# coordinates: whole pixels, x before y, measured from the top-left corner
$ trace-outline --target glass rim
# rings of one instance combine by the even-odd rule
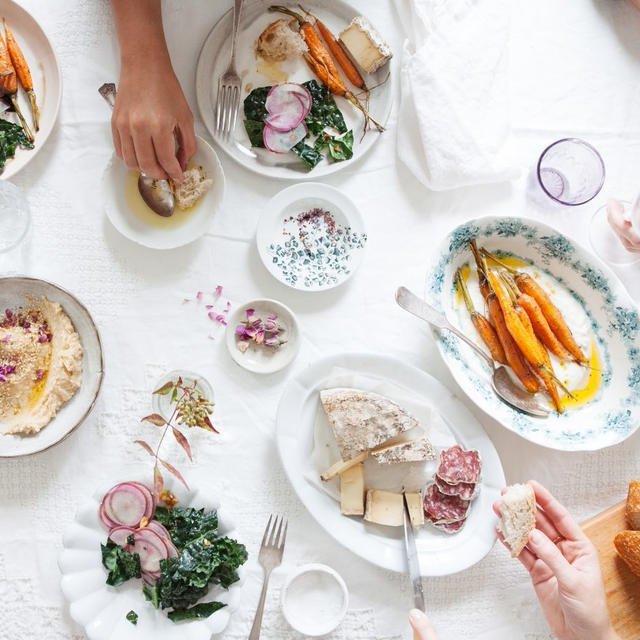
[[[604,162],[598,150],[590,143],[580,138],[570,137],[565,137],[557,140],[548,145],[541,153],[537,162],[536,171],[538,183],[546,195],[554,201],[566,206],[579,206],[587,203],[594,199],[600,192],[604,184],[606,176],[606,170]],[[588,198],[579,202],[567,202],[551,194],[544,185],[541,179],[541,165],[545,156],[551,149],[557,145],[566,142],[572,142],[583,146],[592,151],[600,164],[602,171],[602,175],[600,183],[594,193]]]
[[[0,255],[8,253],[20,245],[25,239],[32,224],[31,213],[28,201],[24,195],[24,192],[18,187],[9,181],[4,179],[4,183],[11,185],[11,187],[17,189],[23,196],[27,206],[24,210],[26,217],[26,223],[22,232],[15,242],[7,247],[4,248],[0,247]]]

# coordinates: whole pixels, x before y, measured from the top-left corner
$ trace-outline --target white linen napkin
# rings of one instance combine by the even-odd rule
[[[401,0],[397,6],[409,39],[405,42],[401,71],[401,103],[398,128],[398,155],[410,170],[424,185],[433,190],[444,190],[470,185],[504,181],[516,177],[518,172],[510,162],[507,56],[509,33],[509,0]]]

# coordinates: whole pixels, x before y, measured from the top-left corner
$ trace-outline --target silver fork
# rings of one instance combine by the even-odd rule
[[[233,23],[231,46],[231,57],[229,65],[224,74],[219,78],[216,109],[216,133],[226,139],[235,128],[239,104],[241,85],[241,79],[236,70],[235,61],[236,47],[243,0],[234,0]]]
[[[271,514],[264,533],[259,554],[259,561],[264,571],[264,580],[261,594],[253,625],[248,640],[259,640],[266,596],[268,587],[269,580],[272,570],[281,564],[287,532],[288,522],[283,516],[278,516]]]

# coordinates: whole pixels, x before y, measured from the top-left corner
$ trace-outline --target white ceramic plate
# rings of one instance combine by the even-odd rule
[[[233,360],[242,367],[255,373],[268,374],[281,370],[290,364],[298,353],[300,344],[300,333],[298,324],[294,314],[289,308],[275,300],[265,299],[256,299],[237,306],[229,319],[225,334],[226,345]],[[243,353],[237,347],[236,328],[246,317],[247,308],[254,308],[256,316],[266,319],[269,314],[278,315],[277,320],[285,329],[281,336],[288,341],[275,351],[253,344]]]
[[[0,434],[0,457],[13,457],[32,454],[49,448],[65,438],[84,421],[95,403],[100,389],[103,375],[102,349],[98,331],[88,310],[69,292],[54,284],[34,278],[20,276],[0,277],[0,310],[13,309],[27,303],[27,296],[37,299],[43,296],[53,302],[58,302],[69,317],[80,338],[83,350],[83,366],[81,386],[72,398],[63,405],[51,422],[38,433],[32,436],[6,435]]]
[[[123,235],[134,242],[153,249],[173,249],[195,241],[209,230],[213,216],[220,208],[224,198],[225,182],[223,170],[217,155],[211,146],[201,138],[197,136],[198,148],[189,164],[202,166],[207,177],[213,179],[213,186],[195,206],[195,210],[189,213],[177,227],[171,218],[164,219],[159,216],[151,217],[154,224],[149,224],[132,211],[127,199],[125,187],[129,172],[123,162],[113,155],[103,175],[103,186],[106,214],[113,226]]]
[[[244,114],[242,102],[253,88],[275,84],[256,70],[255,44],[259,35],[267,25],[285,15],[268,12],[268,7],[274,3],[270,0],[257,0],[245,4],[240,25],[236,55],[236,66],[242,78],[242,87],[236,127],[228,141],[217,136],[215,130],[215,109],[217,101],[218,80],[229,64],[232,11],[227,12],[210,32],[201,50],[196,71],[196,89],[198,106],[203,121],[219,147],[242,166],[262,175],[283,179],[296,180],[321,177],[345,168],[363,156],[381,135],[375,131],[368,132],[362,141],[363,119],[360,112],[341,96],[336,98],[337,105],[343,114],[347,125],[354,133],[354,154],[351,160],[334,163],[324,160],[308,173],[294,154],[276,154],[251,147],[243,122]],[[360,12],[339,0],[323,3],[313,0],[302,5],[321,19],[336,36]],[[388,120],[393,98],[391,81],[371,91],[369,107],[371,114],[383,124]],[[282,63],[282,67],[288,74],[290,82],[304,82],[315,77],[301,58]],[[374,74],[365,77],[365,82],[372,87],[384,82],[390,68],[386,65]],[[296,2],[283,2],[292,9],[300,13]],[[385,25],[373,25],[380,30]]]
[[[10,0],[0,0],[0,18],[5,17],[8,25],[23,53],[31,71],[34,88],[40,112],[40,130],[35,135],[34,150],[18,149],[14,158],[7,161],[0,178],[9,179],[30,162],[45,144],[57,120],[62,95],[62,78],[54,51],[45,33],[33,17],[17,3]],[[18,93],[18,101],[27,122],[31,127],[32,121],[28,100],[19,86]],[[17,116],[5,113],[2,117],[18,123]],[[4,28],[2,34],[4,38]]]
[[[454,229],[444,240],[434,255],[434,263],[427,276],[426,299],[445,313],[453,324],[460,326],[454,302],[453,279],[457,268],[472,259],[467,243],[475,237],[479,246],[510,253],[534,264],[536,268],[551,275],[571,297],[573,304],[578,304],[595,339],[599,355],[602,380],[599,391],[590,402],[559,415],[553,412],[548,418],[535,418],[521,413],[500,401],[492,391],[487,368],[471,350],[446,332],[434,333],[441,353],[454,378],[473,402],[508,429],[538,444],[559,450],[594,450],[620,443],[636,430],[640,421],[640,320],[636,306],[621,283],[610,269],[578,244],[546,225],[532,219],[487,217],[468,222]]]
[[[256,235],[257,249],[264,265],[273,276],[285,285],[303,291],[321,291],[337,287],[351,277],[361,262],[366,241],[366,236],[363,218],[353,201],[338,189],[321,183],[304,182],[284,189],[269,201],[259,220]],[[335,248],[341,250],[337,256],[332,254],[331,247],[327,247],[319,237],[315,243],[312,236],[306,236],[312,247],[307,252],[299,235],[300,227],[296,221],[290,219],[314,208],[319,208],[329,211],[337,224],[345,231],[340,238],[348,237],[349,241],[336,243]],[[307,224],[306,229],[312,228]]]
[[[361,519],[349,518],[341,515],[339,505],[333,498],[310,483],[305,477],[308,459],[313,447],[314,422],[320,402],[319,391],[326,387],[333,367],[340,367],[392,382],[418,397],[431,401],[450,428],[457,441],[465,448],[479,450],[483,463],[481,489],[477,498],[473,501],[465,527],[456,535],[448,535],[428,526],[422,527],[415,536],[422,576],[448,575],[466,569],[479,561],[489,552],[496,540],[496,518],[492,510],[492,503],[499,498],[505,479],[497,452],[481,425],[454,395],[428,374],[392,357],[367,353],[333,355],[319,360],[291,379],[283,394],[277,413],[277,444],[283,467],[297,495],[321,527],[338,542],[362,558],[379,567],[398,572],[406,572],[406,561],[401,528],[384,527],[370,524]]]
[[[226,628],[232,612],[237,606],[244,575],[242,566],[239,571],[240,581],[233,584],[228,591],[212,587],[208,599],[221,601],[228,605],[205,619],[175,623],[168,619],[165,612],[155,609],[146,601],[142,592],[140,579],[132,579],[117,587],[110,587],[105,583],[107,572],[102,565],[100,544],[105,542],[108,532],[98,518],[98,510],[103,494],[117,482],[113,482],[94,493],[93,497],[79,509],[73,522],[64,534],[63,547],[58,562],[62,576],[61,589],[68,602],[71,618],[84,629],[90,640],[139,640],[144,637],[156,640],[209,640],[213,634],[220,633]],[[219,502],[196,489],[186,492],[183,487],[167,476],[165,484],[178,498],[181,505],[217,510],[219,515],[219,530],[223,535],[235,538],[234,527],[221,511]],[[124,616],[133,609],[138,615],[137,625],[131,624]],[[148,485],[151,473],[151,469],[148,478],[135,478]]]

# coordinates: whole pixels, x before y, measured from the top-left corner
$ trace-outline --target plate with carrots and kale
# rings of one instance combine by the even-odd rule
[[[232,12],[228,12],[213,28],[203,46],[198,63],[196,81],[198,105],[204,122],[217,144],[241,165],[263,175],[286,179],[315,178],[338,171],[366,153],[384,132],[392,103],[390,64],[392,52],[383,37],[369,21],[343,2],[276,5],[265,0],[259,0],[246,6],[241,17],[236,54],[236,66],[242,81],[239,109],[235,128],[227,139],[217,134],[215,123],[218,79],[226,69],[229,59]]]
[[[61,99],[61,76],[56,56],[47,37],[35,19],[19,5],[11,0],[0,0],[0,109],[0,178],[8,179],[29,163],[46,141],[56,123]]]
[[[491,372],[486,362],[446,330],[434,334],[443,359],[461,388],[482,410],[518,435],[544,446],[561,450],[596,450],[619,443],[631,435],[640,423],[640,320],[637,307],[614,272],[570,238],[535,220],[510,217],[487,217],[469,221],[453,230],[443,241],[427,277],[426,300],[444,312],[450,322],[478,344],[496,363],[505,366],[515,382],[548,406],[548,417],[531,417],[501,402],[491,388]]]

